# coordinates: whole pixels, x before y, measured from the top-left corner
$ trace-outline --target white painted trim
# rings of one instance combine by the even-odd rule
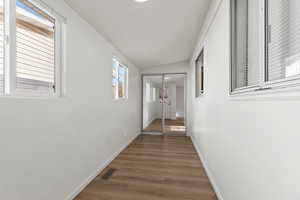
[[[141,134],[139,132],[138,134],[131,138],[128,143],[127,143],[123,146],[116,152],[106,161],[95,171],[86,179],[83,182],[83,183],[78,186],[66,199],[67,200],[72,200],[81,193],[81,191],[87,187],[104,169],[122,152],[127,146],[131,144],[134,140],[135,139]]]
[[[4,54],[4,93],[5,95],[9,94],[13,94],[15,93],[16,83],[16,0],[5,0],[4,9],[4,21],[5,19],[4,26],[4,32],[6,43],[5,41]]]
[[[44,2],[44,0],[29,0],[31,3],[36,4],[40,7],[42,7],[43,10],[47,10],[45,11],[52,16],[52,17],[57,18],[65,24],[67,23],[67,18],[65,17],[56,10],[51,6]]]
[[[207,164],[200,150],[198,143],[194,137],[194,136],[192,133],[191,136],[190,135],[193,144],[199,156],[205,170],[212,186],[217,196],[218,200],[224,200],[224,199],[220,190],[216,183],[210,170],[209,169]]]

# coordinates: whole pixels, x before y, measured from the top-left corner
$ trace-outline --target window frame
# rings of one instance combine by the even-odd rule
[[[195,98],[198,98],[204,95],[204,89],[205,91],[204,84],[204,75],[205,77],[204,70],[204,48],[202,48],[200,52],[195,61]],[[200,69],[201,77],[201,82],[199,87],[198,85],[198,79],[199,81],[198,73]],[[201,58],[202,56],[202,65],[200,66],[198,66],[198,62]],[[198,91],[199,90],[201,91]]]
[[[235,14],[234,10],[235,6],[235,0],[230,0],[230,68],[229,72],[230,76],[230,90],[229,95],[233,96],[240,94],[254,94],[272,92],[281,92],[286,90],[295,89],[297,90],[300,89],[300,75],[285,78],[271,81],[268,80],[268,42],[269,38],[268,33],[269,33],[268,26],[268,0],[263,0],[259,1],[260,12],[259,13],[259,37],[258,39],[260,44],[259,49],[259,79],[259,83],[254,85],[250,85],[245,87],[235,88],[234,86],[234,82],[236,79],[235,72],[236,74],[235,68],[236,69],[234,62],[235,58],[235,50],[234,46],[235,42],[235,35],[234,31],[235,23],[234,24],[235,18]]]
[[[116,70],[117,82],[115,90],[117,91],[114,91],[113,92],[113,100],[117,101],[120,100],[127,100],[129,95],[128,96],[129,88],[128,90],[129,84],[129,69],[126,65],[119,61],[121,60],[114,56],[112,60],[113,61],[112,65],[116,62],[118,63],[117,72]],[[124,68],[125,70],[125,82],[124,80],[125,88],[125,93],[124,97],[119,97],[119,91],[118,93],[119,87],[119,68],[120,66]],[[118,95],[116,97],[115,92],[117,92]],[[112,74],[113,72],[113,66],[112,68]],[[113,80],[113,75],[112,78]]]
[[[16,49],[17,42],[16,39],[16,18],[17,0],[3,0],[4,10],[4,67],[4,91],[0,95],[0,97],[30,97],[37,98],[35,97],[50,98],[52,97],[57,98],[65,96],[65,86],[64,82],[65,78],[65,68],[64,70],[65,62],[65,30],[66,18],[57,13],[55,10],[46,4],[39,0],[27,0],[36,6],[44,12],[55,19],[54,44],[54,87],[53,92],[48,93],[30,90],[26,91],[22,90],[23,91],[17,91],[17,76],[16,72],[17,68],[16,57],[17,56]]]

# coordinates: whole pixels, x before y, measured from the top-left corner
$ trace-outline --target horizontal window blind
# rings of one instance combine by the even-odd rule
[[[16,76],[17,80],[16,87],[17,91],[32,91],[44,93],[49,93],[54,92],[55,88],[55,35],[54,28],[55,24],[54,20],[44,12],[27,1],[17,1],[16,42]]]
[[[234,31],[233,29],[235,43],[234,44],[234,56],[235,60],[234,61],[235,65],[234,88],[238,88],[248,86],[248,0],[235,0],[234,7],[234,22],[233,20],[234,27]]]
[[[259,60],[260,56],[258,50],[260,46],[259,41],[259,20],[260,0],[232,0],[232,85],[232,89],[236,89],[251,86],[255,86],[259,84],[260,75]]]
[[[4,1],[0,0],[0,94],[4,92],[4,21],[3,2]]]
[[[295,76],[300,74],[300,11],[300,0],[268,0],[268,37],[268,71],[267,75],[268,81],[278,80]]]

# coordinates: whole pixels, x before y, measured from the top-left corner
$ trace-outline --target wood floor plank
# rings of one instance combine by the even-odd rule
[[[188,137],[156,136],[142,135],[136,139],[97,177],[74,199],[77,200],[217,200],[216,196],[212,188],[204,169],[191,141]],[[106,173],[110,175],[104,179],[102,178]]]

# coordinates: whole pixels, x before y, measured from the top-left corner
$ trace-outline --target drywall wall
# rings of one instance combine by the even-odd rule
[[[82,184],[85,184],[90,177],[94,176],[98,169],[102,167],[124,146],[140,133],[140,94],[140,74],[138,69],[127,60],[108,42],[61,0],[43,0],[67,18],[66,33],[66,96],[60,99],[6,98],[0,97],[0,119],[1,123],[0,142],[0,199],[19,200],[66,200],[74,194]],[[112,58],[115,54],[129,67],[129,100],[112,101]]]
[[[299,131],[300,96],[298,92],[293,93],[246,96],[242,97],[229,97],[230,38],[229,31],[229,0],[222,0],[219,7],[217,2],[213,9],[218,10],[216,15],[210,14],[208,19],[213,19],[212,24],[208,23],[203,27],[208,29],[203,31],[194,54],[195,56],[204,45],[205,87],[205,92],[203,96],[196,99],[194,95],[194,60],[191,61],[189,78],[191,87],[190,104],[191,115],[189,129],[194,141],[201,153],[221,200],[281,200],[300,199],[299,183],[300,173],[299,174],[300,162],[299,156],[300,148],[299,142],[300,138]]]
[[[160,104],[158,94],[159,96],[159,89],[161,88],[161,84],[157,83],[159,82],[159,77],[154,77],[150,76],[152,77],[144,77],[143,84],[143,129],[147,128],[155,119],[160,119],[162,114],[162,105]],[[153,88],[155,88],[155,95],[153,89]],[[154,79],[155,80],[157,81],[155,83]]]
[[[160,73],[184,73],[188,72],[189,66],[189,62],[187,61],[183,61],[181,62],[164,65],[157,66],[146,68],[141,69],[141,73],[145,74]]]

